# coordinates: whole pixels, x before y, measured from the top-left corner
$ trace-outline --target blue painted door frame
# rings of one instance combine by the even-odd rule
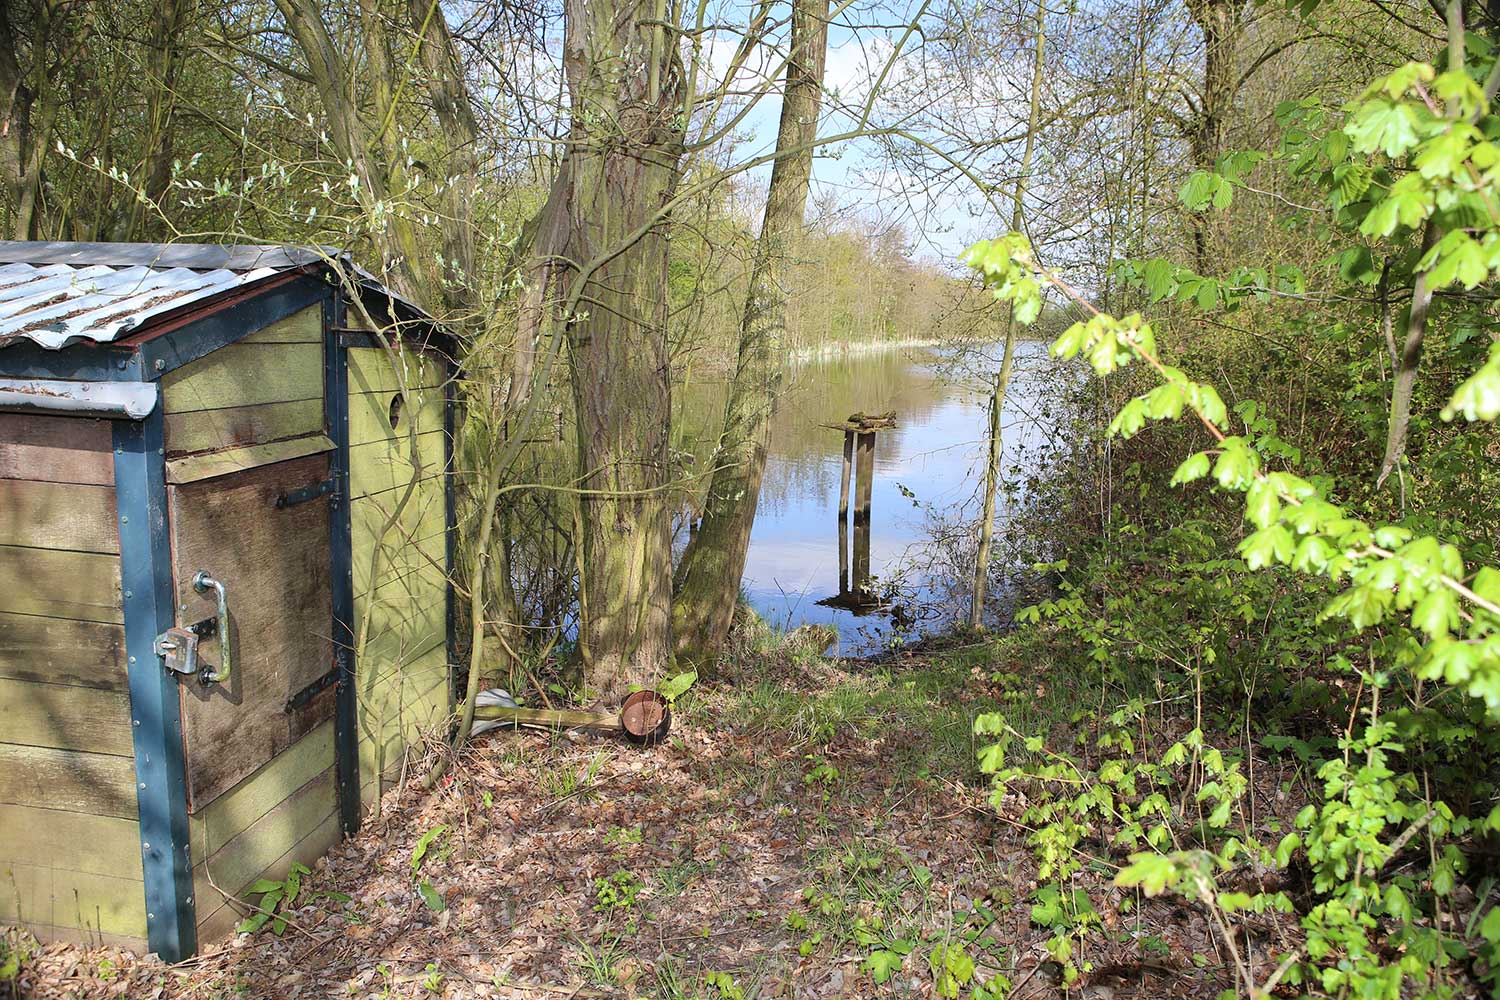
[[[139,825],[141,840],[148,947],[169,963],[191,957],[197,947],[181,714],[177,679],[165,669],[155,649],[155,637],[175,624],[170,543],[168,533],[162,405],[161,401],[143,421],[116,420],[113,424],[114,465],[121,558],[122,588]]]

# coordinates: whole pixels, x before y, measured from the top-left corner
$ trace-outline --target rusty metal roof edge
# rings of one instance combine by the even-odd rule
[[[110,382],[0,378],[0,411],[139,420],[145,419],[155,408],[159,397],[159,387],[153,382]]]
[[[155,244],[144,243],[0,241],[0,263],[27,263],[35,265],[62,264],[70,266],[103,265],[116,267],[143,266],[158,268],[182,267],[197,270],[221,270],[248,271],[264,268],[285,269],[340,259],[344,251],[337,248],[314,246],[305,247],[271,244],[249,244],[233,245],[182,243]]]

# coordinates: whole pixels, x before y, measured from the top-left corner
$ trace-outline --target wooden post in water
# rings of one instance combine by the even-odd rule
[[[862,431],[858,435],[855,487],[854,542],[852,573],[854,591],[865,594],[869,589],[870,563],[870,530],[871,500],[873,477],[875,435],[873,431]]]
[[[823,425],[844,433],[843,465],[838,514],[839,544],[839,593],[819,601],[820,605],[836,607],[862,614],[881,609],[879,602],[870,589],[871,496],[873,483],[875,431],[896,427],[895,412],[891,412],[872,416],[858,412],[842,422]],[[849,552],[849,517],[851,477],[853,481],[854,505],[853,548],[852,561]]]
[[[848,593],[849,560],[848,543],[849,523],[848,519],[852,463],[854,452],[855,436],[853,430],[846,430],[844,436],[842,476],[838,515],[839,543],[839,595]]]

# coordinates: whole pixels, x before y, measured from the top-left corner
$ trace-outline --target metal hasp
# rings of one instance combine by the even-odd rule
[[[227,682],[232,672],[231,639],[227,594],[224,584],[211,576],[204,570],[199,570],[193,578],[192,584],[197,593],[205,593],[211,589],[215,591],[217,603],[216,621],[216,633],[220,639],[220,664],[217,671],[199,671],[199,681],[204,684]],[[199,631],[195,625],[194,632]]]
[[[275,507],[281,509],[301,504],[331,494],[336,494],[338,481],[334,478],[329,478],[315,484],[282,493],[276,498]]]

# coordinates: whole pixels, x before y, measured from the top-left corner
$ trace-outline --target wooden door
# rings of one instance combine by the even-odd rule
[[[289,700],[334,669],[330,572],[330,505],[326,496],[278,508],[278,497],[328,479],[330,455],[326,452],[168,488],[178,624],[187,625],[215,615],[215,594],[196,592],[191,581],[200,569],[226,584],[231,622],[233,665],[228,683],[206,685],[185,676],[180,684],[187,768],[189,809],[196,812],[333,714],[334,688],[327,687],[298,708],[288,708]],[[201,642],[200,660],[218,668],[222,636]]]

